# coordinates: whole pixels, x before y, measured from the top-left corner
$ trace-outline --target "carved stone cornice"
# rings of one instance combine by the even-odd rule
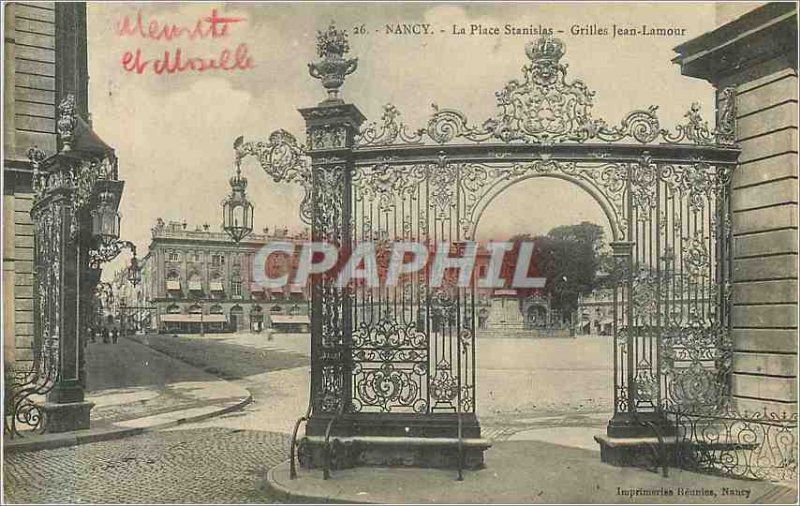
[[[797,4],[793,2],[771,2],[713,30],[673,48],[678,55],[672,61],[681,66],[681,74],[706,80],[716,85],[734,75],[747,75],[746,80],[752,80],[758,78],[762,72],[775,72],[781,69],[772,67],[754,74],[750,73],[750,69],[761,63],[771,60],[781,60],[784,68],[791,67],[797,70]],[[729,86],[737,83],[727,82]]]

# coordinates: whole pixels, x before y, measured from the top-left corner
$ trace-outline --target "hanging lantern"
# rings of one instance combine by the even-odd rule
[[[116,207],[116,197],[113,192],[105,191],[99,194],[97,206],[91,211],[92,221],[92,236],[100,243],[109,243],[119,238],[120,228],[120,217]]]
[[[235,176],[230,179],[231,193],[223,202],[223,228],[228,235],[237,243],[250,234],[253,229],[253,205],[246,197],[247,179],[241,176],[240,168],[238,164]]]
[[[141,282],[141,269],[138,265],[138,261],[135,255],[131,258],[131,263],[128,269],[127,276],[128,281],[135,287]]]

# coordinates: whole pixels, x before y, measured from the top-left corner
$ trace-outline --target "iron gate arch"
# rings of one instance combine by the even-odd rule
[[[616,126],[591,116],[594,93],[580,80],[567,81],[564,43],[547,36],[526,44],[522,80],[513,79],[497,94],[498,114],[475,127],[460,111],[433,106],[433,114],[423,128],[408,129],[395,106],[387,105],[380,121],[367,124],[358,109],[337,96],[346,76],[357,69],[357,59],[346,59],[346,34],[332,27],[318,36],[319,60],[308,67],[328,91],[328,98],[316,106],[300,110],[308,126],[305,146],[284,130],[275,131],[266,142],[235,142],[236,162],[253,155],[274,181],[298,183],[306,190],[300,216],[312,226],[312,238],[349,250],[365,240],[387,245],[396,240],[419,241],[427,244],[458,243],[474,236],[476,223],[488,203],[507,187],[529,177],[548,176],[568,180],[593,195],[609,219],[619,282],[614,291],[614,414],[607,431],[613,437],[639,436],[658,426],[668,430],[665,412],[676,409],[713,413],[727,403],[731,355],[729,319],[731,267],[729,181],[740,150],[734,144],[735,95],[732,89],[718,90],[716,127],[710,128],[694,103],[673,131],[661,127],[655,106],[627,113]],[[402,288],[337,287],[331,274],[312,277],[311,391],[305,438],[301,439],[303,461],[312,466],[344,466],[365,463],[477,466],[488,443],[480,439],[480,427],[475,412],[475,292],[467,289],[432,289],[423,278],[411,277]]]
[[[506,189],[530,179],[547,178],[560,180],[577,186],[590,196],[603,212],[612,235],[611,239],[615,242],[621,240],[623,232],[618,225],[618,218],[611,205],[605,198],[605,196],[592,189],[578,179],[557,173],[528,174],[519,175],[501,183],[497,182],[493,192],[482,196],[481,200],[476,203],[472,221],[472,227],[467,236],[470,240],[475,240],[478,227],[485,211],[495,199],[501,196]]]

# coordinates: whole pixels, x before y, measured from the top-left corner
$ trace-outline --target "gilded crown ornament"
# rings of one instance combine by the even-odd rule
[[[551,85],[555,83],[558,77],[560,71],[565,74],[565,67],[559,63],[561,58],[565,53],[565,45],[561,40],[548,36],[544,36],[527,44],[525,50],[526,54],[532,63],[525,68],[530,72],[530,79],[537,84],[542,85]]]
[[[343,56],[350,51],[346,30],[337,30],[332,22],[326,31],[319,31],[317,38],[317,53],[323,59],[308,64],[310,76],[321,80],[323,87],[328,91],[328,98],[323,102],[330,102],[343,103],[338,95],[339,89],[343,84],[346,76],[357,70],[358,58],[347,59]]]
[[[565,53],[565,44],[559,39],[548,36],[543,36],[534,41],[529,42],[526,46],[525,51],[527,56],[534,62],[544,60],[550,61],[557,63]]]

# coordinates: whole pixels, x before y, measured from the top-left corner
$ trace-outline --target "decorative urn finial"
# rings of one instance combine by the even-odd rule
[[[70,151],[73,138],[73,132],[76,125],[75,110],[75,97],[70,92],[58,106],[59,116],[57,122],[57,131],[62,142],[62,151]]]
[[[344,55],[349,52],[349,45],[346,31],[336,29],[332,21],[327,30],[318,32],[317,41],[317,52],[321,59],[317,62],[309,63],[309,73],[313,77],[321,80],[323,86],[328,92],[328,97],[324,102],[343,102],[338,95],[339,89],[343,84],[346,76],[354,72],[357,68],[358,58],[345,59]]]

